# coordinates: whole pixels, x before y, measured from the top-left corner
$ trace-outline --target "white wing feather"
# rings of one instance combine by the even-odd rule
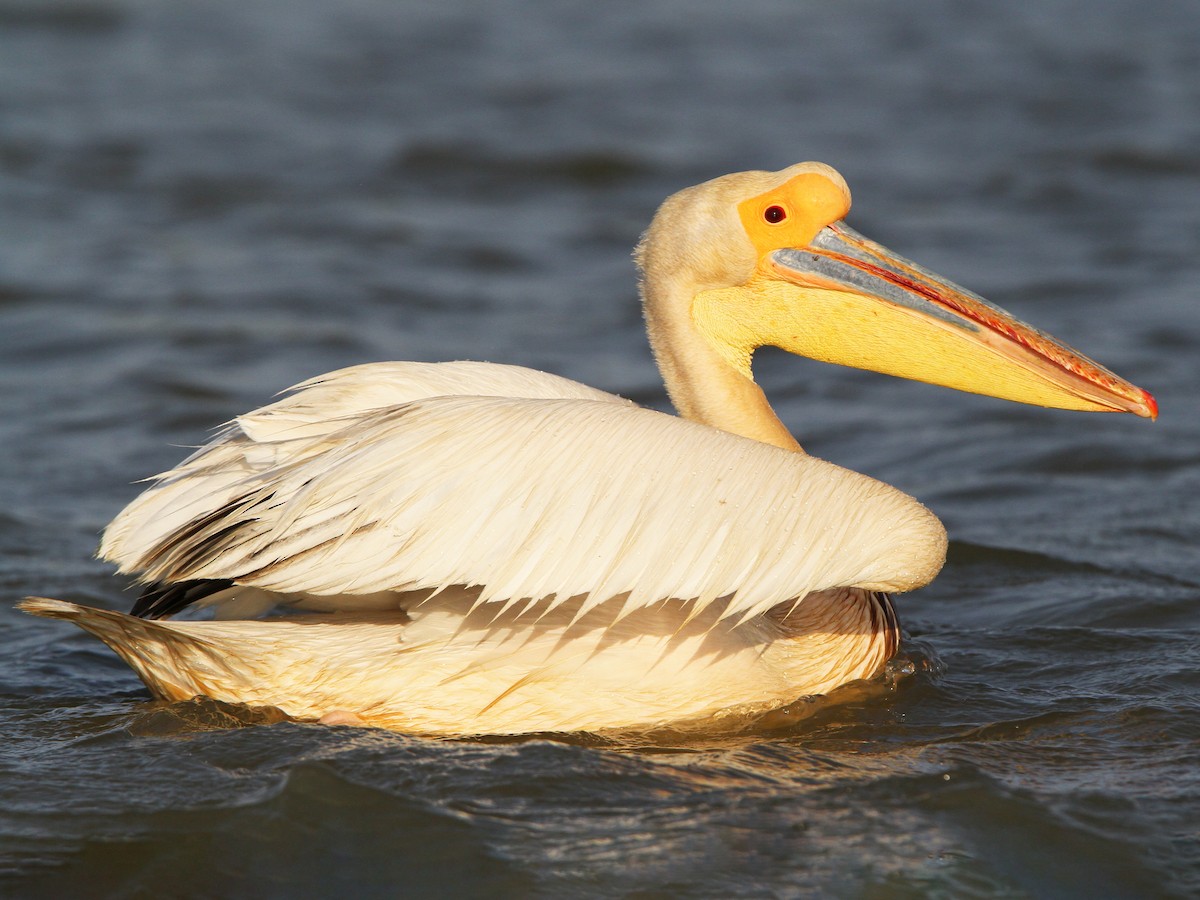
[[[147,480],[157,483],[125,508],[105,530],[98,556],[119,564],[124,575],[139,571],[134,561],[181,527],[220,508],[219,498],[232,496],[252,473],[268,471],[277,464],[298,462],[321,450],[320,437],[342,429],[367,413],[430,397],[455,395],[589,399],[628,405],[622,398],[561,377],[526,368],[470,361],[436,363],[394,362],[363,364],[327,373],[289,388],[282,399],[239,417],[219,431],[216,437],[177,467]]]
[[[936,518],[912,498],[880,482],[825,462],[645,409],[570,381],[514,367],[455,363],[365,365],[308,382],[284,400],[243,417],[127,507],[106,531],[100,555],[147,581],[227,579],[269,591],[331,595],[482,585],[481,602],[585,596],[582,610],[627,593],[626,611],[668,598],[697,599],[697,609],[720,597],[731,597],[724,615],[751,615],[811,591],[846,586],[895,591],[921,586],[936,574],[945,556],[945,533]]]

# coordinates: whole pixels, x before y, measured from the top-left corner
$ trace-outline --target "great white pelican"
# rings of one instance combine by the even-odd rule
[[[924,586],[943,565],[947,538],[940,521],[916,500],[880,482],[805,454],[752,380],[754,349],[769,344],[799,355],[1047,407],[1157,415],[1151,395],[975,295],[866,239],[844,224],[851,197],[842,176],[826,165],[807,161],[777,172],[752,171],[722,177],[672,195],[660,208],[636,252],[649,340],[680,419],[642,408],[611,394],[534,370],[475,362],[370,364],[318,376],[268,406],[239,417],[125,508],[104,532],[99,555],[146,586],[130,615],[38,597],[22,602],[30,614],[71,620],[115,649],[159,699],[211,698],[277,707],[296,718],[435,734],[510,733],[691,726],[716,730],[877,673],[897,649],[899,630],[888,594]],[[189,604],[215,606],[212,621],[167,620]],[[275,605],[307,612],[257,618]]]

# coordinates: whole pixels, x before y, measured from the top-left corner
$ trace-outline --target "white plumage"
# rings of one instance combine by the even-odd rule
[[[822,164],[803,163],[778,173],[744,172],[680,192],[664,203],[638,251],[647,331],[680,419],[640,408],[617,397],[543,372],[481,363],[388,363],[353,367],[305,382],[277,402],[240,417],[179,466],[159,476],[105,530],[100,555],[150,587],[134,611],[155,618],[197,601],[215,606],[218,621],[156,621],[39,597],[23,601],[29,613],[72,620],[109,644],[159,697],[177,700],[197,695],[279,707],[296,717],[436,733],[602,730],[661,726],[728,727],[799,698],[876,674],[897,646],[899,630],[885,591],[907,591],[934,578],[944,558],[947,537],[939,521],[917,501],[879,482],[805,455],[750,376],[750,354],[763,343],[819,358],[1046,405],[1155,414],[1154,398],[984,302],[842,226],[850,195],[839,175]],[[248,619],[278,604],[320,613]]]
[[[288,398],[238,419],[211,444],[168,473],[117,517],[104,535],[101,556],[154,583],[222,578],[276,593],[340,596],[305,604],[322,608],[356,609],[353,596],[461,585],[481,588],[480,601],[584,600],[578,614],[621,594],[628,611],[672,598],[698,598],[700,606],[729,595],[727,615],[753,615],[812,590],[848,586],[899,592],[928,581],[941,565],[941,525],[922,505],[885,484],[825,462],[644,409],[572,382],[526,369],[474,363],[391,364],[346,369],[301,386]],[[452,382],[456,393],[420,397],[423,390],[447,391]],[[194,522],[223,509],[201,529]]]

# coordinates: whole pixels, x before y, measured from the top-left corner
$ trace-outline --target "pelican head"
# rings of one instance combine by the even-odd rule
[[[673,195],[660,209],[637,251],[649,334],[673,399],[683,415],[792,449],[795,442],[763,418],[761,407],[741,423],[716,408],[759,407],[760,392],[752,388],[751,356],[759,346],[770,345],[807,357],[1015,401],[1063,409],[1130,412],[1153,419],[1158,413],[1153,396],[973,293],[859,235],[843,221],[850,208],[850,192],[842,176],[826,164],[805,161],[778,172],[748,172],[725,176]],[[721,399],[708,403],[701,393],[715,388]]]

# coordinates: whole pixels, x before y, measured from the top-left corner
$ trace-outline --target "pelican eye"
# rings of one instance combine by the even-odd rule
[[[772,205],[765,209],[763,215],[765,221],[771,224],[777,224],[783,221],[787,218],[787,212],[782,206],[776,205]]]

